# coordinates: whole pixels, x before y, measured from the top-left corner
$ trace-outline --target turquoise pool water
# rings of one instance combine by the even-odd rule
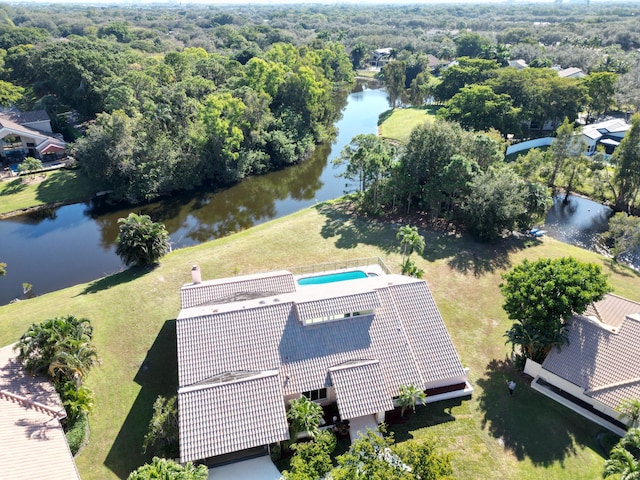
[[[307,285],[314,285],[330,283],[365,278],[369,275],[363,271],[355,270],[353,271],[341,272],[302,278],[298,280],[298,284],[302,286]]]

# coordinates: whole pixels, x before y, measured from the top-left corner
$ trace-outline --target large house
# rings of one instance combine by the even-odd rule
[[[640,304],[609,293],[600,301],[595,303],[582,315],[574,315],[567,324],[568,343],[559,350],[553,348],[542,364],[527,360],[524,372],[534,377],[531,387],[591,420],[623,436],[626,426],[620,421],[617,409],[623,399],[640,399]]]
[[[46,478],[52,480],[78,480],[80,479],[60,421],[67,417],[60,398],[51,382],[41,377],[33,377],[26,372],[13,350],[13,344],[0,349],[0,446],[0,479],[29,480],[39,478]]]
[[[613,153],[615,149],[620,143],[631,126],[623,119],[618,118],[608,119],[608,120],[584,126],[582,132],[583,139],[587,147],[587,154],[591,155],[595,153],[598,145],[603,145],[605,149],[605,153],[609,155]]]
[[[0,113],[0,144],[2,148],[0,152],[0,163],[17,163],[22,161],[26,155],[44,160],[50,159],[54,160],[65,154],[66,144],[62,139],[52,133],[50,121],[47,111],[41,111],[28,112],[12,112]]]
[[[338,413],[327,422],[349,420],[352,436],[369,428],[374,429],[394,407],[394,399],[403,385],[414,385],[427,392],[429,402],[470,395],[472,389],[426,282],[414,278],[386,273],[383,263],[300,277],[287,270],[201,282],[199,270],[194,268],[193,282],[181,288],[181,310],[176,323],[178,359],[180,460],[215,464],[231,454],[242,457],[266,450],[267,445],[289,439],[286,409],[289,401],[303,395]]]

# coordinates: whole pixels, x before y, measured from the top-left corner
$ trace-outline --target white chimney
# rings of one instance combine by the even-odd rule
[[[200,269],[199,265],[194,265],[191,272],[192,274],[192,280],[193,284],[198,284],[202,282],[201,272]]]

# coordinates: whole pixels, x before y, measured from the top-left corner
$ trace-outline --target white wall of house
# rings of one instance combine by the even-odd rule
[[[536,139],[518,143],[507,147],[506,152],[507,155],[525,150],[534,148],[538,148],[551,145],[554,139],[553,137],[544,137]]]
[[[553,398],[560,403],[595,422],[606,427],[619,434],[624,431],[581,408],[564,398],[556,394],[552,395],[544,391],[542,387],[535,384],[535,380],[540,379],[587,403],[595,409],[616,420],[619,413],[614,409],[595,400],[586,394],[584,389],[546,370],[539,364],[527,358],[525,366],[524,373],[533,377],[532,388]]]

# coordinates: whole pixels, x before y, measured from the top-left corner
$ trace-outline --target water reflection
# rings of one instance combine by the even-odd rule
[[[336,101],[346,105],[337,124],[338,134],[334,144],[318,146],[312,157],[298,165],[262,176],[247,179],[231,188],[215,192],[203,192],[175,197],[144,206],[105,212],[94,206],[79,204],[54,209],[43,218],[21,217],[0,221],[0,237],[3,241],[0,261],[8,263],[7,275],[0,279],[0,305],[22,295],[22,281],[33,284],[34,293],[39,294],[95,279],[123,268],[115,252],[114,244],[118,234],[118,219],[126,216],[131,212],[149,214],[153,220],[164,223],[169,233],[173,247],[178,248],[197,244],[242,230],[277,217],[289,214],[322,201],[341,196],[344,191],[344,180],[335,176],[339,173],[330,162],[356,134],[376,132],[378,116],[388,108],[386,93],[382,90],[369,88],[362,83],[354,93],[336,97]]]
[[[613,212],[611,208],[588,199],[571,195],[567,204],[563,203],[564,195],[554,196],[554,202],[546,217],[544,227],[548,235],[560,241],[596,251],[598,235],[608,229],[608,221]]]

